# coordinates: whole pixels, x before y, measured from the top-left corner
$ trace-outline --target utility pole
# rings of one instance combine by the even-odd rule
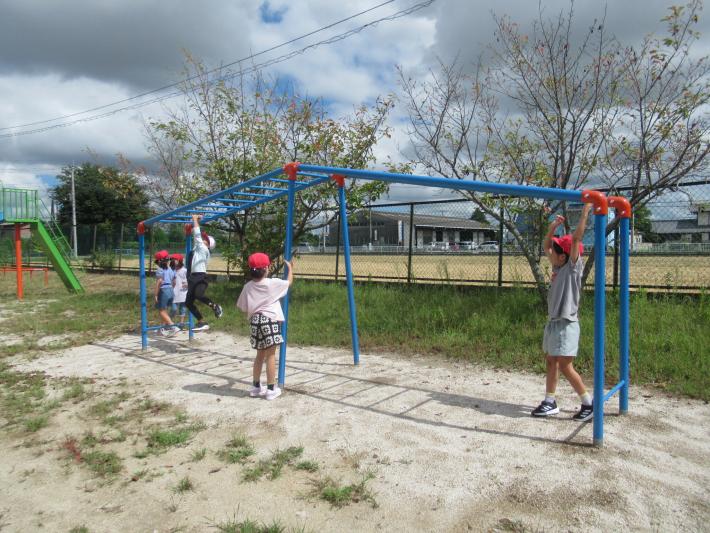
[[[73,257],[76,259],[78,256],[77,233],[76,224],[76,205],[75,192],[74,169],[74,164],[72,164],[71,171],[71,191],[72,213],[72,233],[73,253]]]

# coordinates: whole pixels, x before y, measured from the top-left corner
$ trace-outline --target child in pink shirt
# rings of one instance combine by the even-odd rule
[[[281,332],[281,323],[285,320],[279,300],[286,295],[293,280],[292,262],[283,260],[288,269],[288,279],[268,278],[266,275],[271,262],[265,253],[254,253],[247,258],[252,280],[245,285],[237,300],[237,307],[249,316],[251,345],[257,352],[253,367],[253,386],[250,390],[250,397],[264,396],[268,400],[272,400],[281,395],[281,390],[276,384],[275,355],[276,347],[284,342]],[[264,362],[266,362],[267,386],[263,387],[260,380]]]

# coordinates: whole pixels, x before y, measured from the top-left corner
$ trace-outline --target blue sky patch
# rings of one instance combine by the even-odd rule
[[[283,16],[289,8],[285,6],[279,9],[272,9],[270,2],[267,0],[259,6],[259,11],[261,19],[264,23],[269,24],[277,24],[283,20]]]

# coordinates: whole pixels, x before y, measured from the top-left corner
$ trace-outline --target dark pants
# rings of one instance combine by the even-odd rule
[[[208,284],[206,273],[191,273],[188,279],[188,290],[185,303],[186,306],[192,314],[198,321],[202,321],[203,317],[195,304],[195,299],[207,305],[211,308],[214,309],[214,304],[205,294]]]

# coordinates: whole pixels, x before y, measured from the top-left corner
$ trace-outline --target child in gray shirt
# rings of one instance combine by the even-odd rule
[[[533,416],[544,417],[560,413],[555,398],[555,393],[560,371],[565,376],[579,396],[582,404],[580,409],[573,417],[574,421],[588,421],[593,415],[592,398],[587,391],[582,379],[573,367],[573,361],[577,354],[580,332],[578,317],[578,311],[582,285],[581,281],[584,264],[581,258],[583,251],[582,238],[584,233],[591,204],[585,204],[577,227],[573,233],[558,237],[554,236],[556,229],[564,223],[564,217],[558,215],[549,228],[543,244],[547,256],[552,266],[552,280],[548,295],[548,321],[545,327],[543,342],[543,348],[546,354],[546,363],[547,369],[545,398],[537,408],[531,412]]]

